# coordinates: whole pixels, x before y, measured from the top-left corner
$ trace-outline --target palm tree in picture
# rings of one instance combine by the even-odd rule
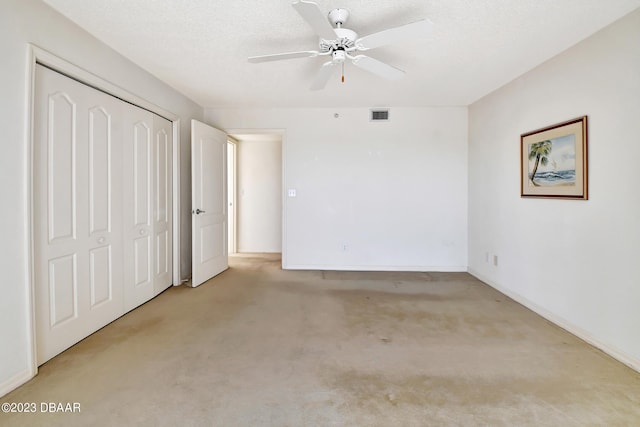
[[[530,145],[529,154],[528,156],[529,160],[533,160],[535,157],[535,161],[533,169],[529,177],[533,185],[537,186],[534,180],[539,164],[542,164],[543,166],[547,165],[552,148],[552,142],[549,140],[544,140]]]

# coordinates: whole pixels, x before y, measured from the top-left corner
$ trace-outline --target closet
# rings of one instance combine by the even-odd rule
[[[38,63],[36,70],[34,98],[33,192],[33,241],[37,361],[41,364],[132,309],[150,299],[171,285],[172,267],[172,123],[164,118],[65,76]]]

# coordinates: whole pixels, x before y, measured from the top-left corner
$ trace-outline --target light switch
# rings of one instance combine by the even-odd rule
[[[288,189],[288,197],[296,197],[296,189]]]

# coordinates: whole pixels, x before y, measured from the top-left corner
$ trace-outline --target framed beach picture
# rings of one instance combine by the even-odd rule
[[[526,133],[521,135],[521,197],[538,197],[579,199],[588,200],[587,147],[587,115],[578,118]]]

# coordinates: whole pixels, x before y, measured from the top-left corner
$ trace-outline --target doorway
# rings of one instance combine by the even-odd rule
[[[282,253],[282,218],[283,214],[282,203],[282,157],[283,133],[278,131],[257,131],[248,131],[230,132],[234,147],[234,159],[228,161],[235,166],[234,185],[229,191],[229,195],[235,194],[235,204],[229,207],[229,221],[231,224],[231,216],[235,216],[234,229],[229,232],[235,236],[233,253]],[[229,173],[229,180],[233,179]]]

